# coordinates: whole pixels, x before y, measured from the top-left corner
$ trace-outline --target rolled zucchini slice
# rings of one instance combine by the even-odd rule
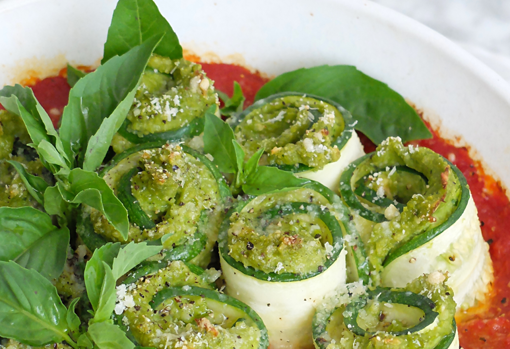
[[[182,262],[175,261],[168,267],[143,277],[133,284],[123,284],[117,288],[118,301],[116,310],[117,322],[127,333],[129,338],[138,346],[158,348],[162,346],[170,347],[207,348],[267,348],[268,344],[266,329],[260,317],[251,309],[240,301],[211,289],[210,282],[215,279],[210,274],[207,278],[204,271],[199,275],[195,273]],[[212,273],[217,277],[220,272]]]
[[[138,146],[116,156],[112,161],[101,173],[107,184],[111,187],[127,209],[130,225],[128,238],[124,240],[120,234],[106,219],[100,212],[88,207],[84,208],[77,233],[92,251],[106,241],[125,243],[131,241],[150,241],[155,244],[162,244],[164,248],[162,253],[153,258],[160,260],[179,260],[188,261],[204,267],[210,262],[212,249],[217,239],[218,231],[224,215],[224,210],[231,196],[222,176],[206,157],[183,145],[156,142]]]
[[[264,153],[261,159],[261,165],[275,166],[288,171],[294,172],[296,176],[311,179],[319,182],[337,192],[341,172],[350,163],[364,154],[363,148],[354,128],[355,122],[349,112],[333,101],[321,97],[289,92],[274,95],[258,101],[241,113],[231,118],[229,122],[234,129],[236,139],[243,147],[248,158],[260,149],[264,149]]]
[[[333,294],[345,284],[347,275],[346,260],[343,237],[349,225],[347,215],[343,215],[336,210],[335,194],[317,182],[307,186],[293,190],[266,194],[241,200],[237,206],[230,211],[221,228],[219,243],[220,260],[226,284],[226,293],[246,303],[259,314],[268,328],[270,344],[272,348],[306,348],[312,344],[311,322],[315,308],[324,298]]]
[[[407,349],[411,348],[438,349],[458,349],[459,343],[454,317],[456,304],[453,299],[453,291],[444,282],[445,276],[438,271],[421,277],[408,284],[405,288],[384,288],[380,287],[366,288],[357,284],[350,284],[345,291],[330,299],[320,306],[314,317],[313,326],[314,345],[317,349],[368,348],[392,348]]]
[[[220,105],[213,86],[213,81],[208,79],[200,65],[186,60],[182,58],[174,60],[154,54],[149,61],[148,66],[142,77],[142,81],[136,93],[133,104],[124,123],[113,140],[112,145],[115,152],[119,153],[137,144],[162,141],[175,142],[192,138],[203,133],[205,110],[214,105]]]
[[[340,184],[340,192],[343,200],[350,208],[358,231],[365,245],[369,261],[371,277],[375,284],[390,287],[402,287],[421,275],[438,270],[449,273],[449,286],[453,288],[458,307],[470,307],[478,301],[483,301],[493,279],[493,271],[487,245],[482,236],[476,209],[465,178],[459,170],[446,159],[427,148],[410,146],[405,148],[399,138],[389,138],[380,145],[375,152],[367,155],[352,163],[343,173]]]

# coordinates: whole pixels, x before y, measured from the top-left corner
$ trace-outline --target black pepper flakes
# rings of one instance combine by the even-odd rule
[[[252,242],[248,242],[246,246],[247,249],[249,250],[253,250],[254,246],[254,244]]]

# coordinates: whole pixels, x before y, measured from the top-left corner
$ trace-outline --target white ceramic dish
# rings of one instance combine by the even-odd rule
[[[323,64],[351,64],[368,74],[387,83],[435,119],[438,115],[444,131],[451,135],[459,135],[476,150],[488,165],[506,185],[510,187],[510,139],[507,135],[510,130],[510,88],[502,78],[450,41],[419,23],[395,12],[368,1],[350,0],[278,0],[239,1],[231,0],[158,0],[158,5],[178,34],[183,45],[199,55],[213,52],[225,61],[242,59],[246,65],[272,75],[299,68]],[[44,75],[55,74],[68,61],[77,64],[92,65],[98,62],[116,0],[0,0],[0,85],[13,83],[26,76],[28,70]]]

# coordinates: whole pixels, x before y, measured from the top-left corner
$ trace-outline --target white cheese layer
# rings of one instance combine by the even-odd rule
[[[345,145],[340,151],[340,158],[336,162],[325,165],[323,169],[318,171],[307,171],[294,174],[298,177],[311,179],[319,182],[335,192],[338,193],[339,189],[340,176],[347,165],[364,155],[363,145],[362,145],[356,132],[352,130],[352,135]]]
[[[416,278],[426,273],[437,271],[448,272],[449,278],[447,283],[454,290],[454,299],[457,304],[457,309],[473,306],[476,301],[483,301],[493,279],[493,272],[492,263],[488,251],[489,247],[482,237],[476,206],[470,194],[468,205],[460,218],[448,229],[427,243],[401,256],[389,264],[381,273],[382,286],[389,287],[403,287]]]
[[[226,284],[226,293],[240,300],[250,306],[262,319],[268,331],[271,349],[284,348],[298,349],[313,348],[312,329],[312,321],[317,306],[322,302],[324,298],[333,296],[346,283],[346,272],[345,249],[343,249],[336,260],[327,270],[311,278],[293,282],[278,282],[264,281],[244,274],[234,268],[221,257],[221,265]]]

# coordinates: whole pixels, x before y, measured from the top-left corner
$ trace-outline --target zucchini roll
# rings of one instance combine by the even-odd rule
[[[346,251],[343,247],[343,232],[346,228],[343,218],[334,208],[336,195],[317,182],[294,190],[266,194],[241,200],[236,207],[230,211],[221,228],[219,243],[220,259],[223,273],[226,283],[226,292],[249,305],[261,316],[268,329],[271,348],[305,348],[312,342],[311,323],[315,307],[327,296],[334,294],[346,281]]]
[[[107,184],[111,187],[127,209],[130,222],[128,238],[124,240],[120,234],[107,220],[102,213],[89,207],[85,207],[77,230],[84,243],[92,250],[107,241],[124,243],[129,242],[151,241],[162,244],[164,248],[158,259],[191,261],[198,265],[205,266],[209,263],[212,249],[217,239],[219,227],[224,215],[224,208],[231,195],[220,173],[206,157],[183,145],[171,144],[151,143],[132,148],[116,156],[109,165],[101,173]]]
[[[367,249],[372,278],[375,284],[390,287],[402,287],[421,275],[438,270],[449,273],[449,286],[454,290],[455,300],[460,308],[474,305],[476,301],[483,301],[493,279],[492,263],[488,251],[488,245],[483,239],[475,205],[464,177],[458,169],[441,156],[426,148],[409,146],[405,148],[399,138],[389,138],[380,145],[375,152],[353,162],[342,174],[340,190],[343,199],[351,209],[359,233]]]
[[[158,55],[153,55],[149,61],[148,66],[142,77],[142,81],[136,93],[133,105],[128,114],[126,120],[112,142],[113,148],[117,154],[137,144],[159,141],[168,141],[173,142],[189,139],[203,132],[205,111],[212,105],[220,105],[213,86],[213,81],[207,78],[200,65],[183,59],[172,60]]]
[[[293,172],[299,177],[315,180],[337,192],[340,175],[343,169],[351,162],[364,154],[362,145],[353,127],[355,123],[350,113],[335,102],[316,96],[287,92],[273,95],[258,101],[241,113],[230,119],[229,123],[234,129],[236,139],[243,147],[248,158],[260,149],[264,149],[260,164],[274,166]]]
[[[7,160],[13,160],[19,162],[29,174],[43,177],[50,184],[53,180],[51,174],[46,169],[40,160],[35,149],[30,147],[31,140],[21,117],[5,110],[0,110],[0,185],[4,190],[0,190],[0,206],[18,207],[29,206],[37,208],[42,210],[42,207],[30,194],[17,171]]]
[[[261,319],[254,311],[240,301],[211,289],[210,285],[220,273],[212,270],[204,271],[195,266],[186,266],[182,261],[173,261],[168,267],[143,277],[131,284],[124,283],[117,287],[117,305],[115,310],[117,322],[127,333],[129,338],[137,345],[145,347],[166,348],[184,347],[191,348],[211,348],[262,349],[268,346],[267,332]]]
[[[357,284],[350,284],[346,291],[327,301],[316,312],[313,323],[314,344],[317,349],[333,349],[372,348],[389,349],[393,348],[404,349],[418,348],[423,349],[459,349],[459,341],[454,318],[456,306],[452,296],[454,292],[444,283],[445,277],[441,272],[435,272],[419,278],[410,283],[404,288],[366,288]]]

